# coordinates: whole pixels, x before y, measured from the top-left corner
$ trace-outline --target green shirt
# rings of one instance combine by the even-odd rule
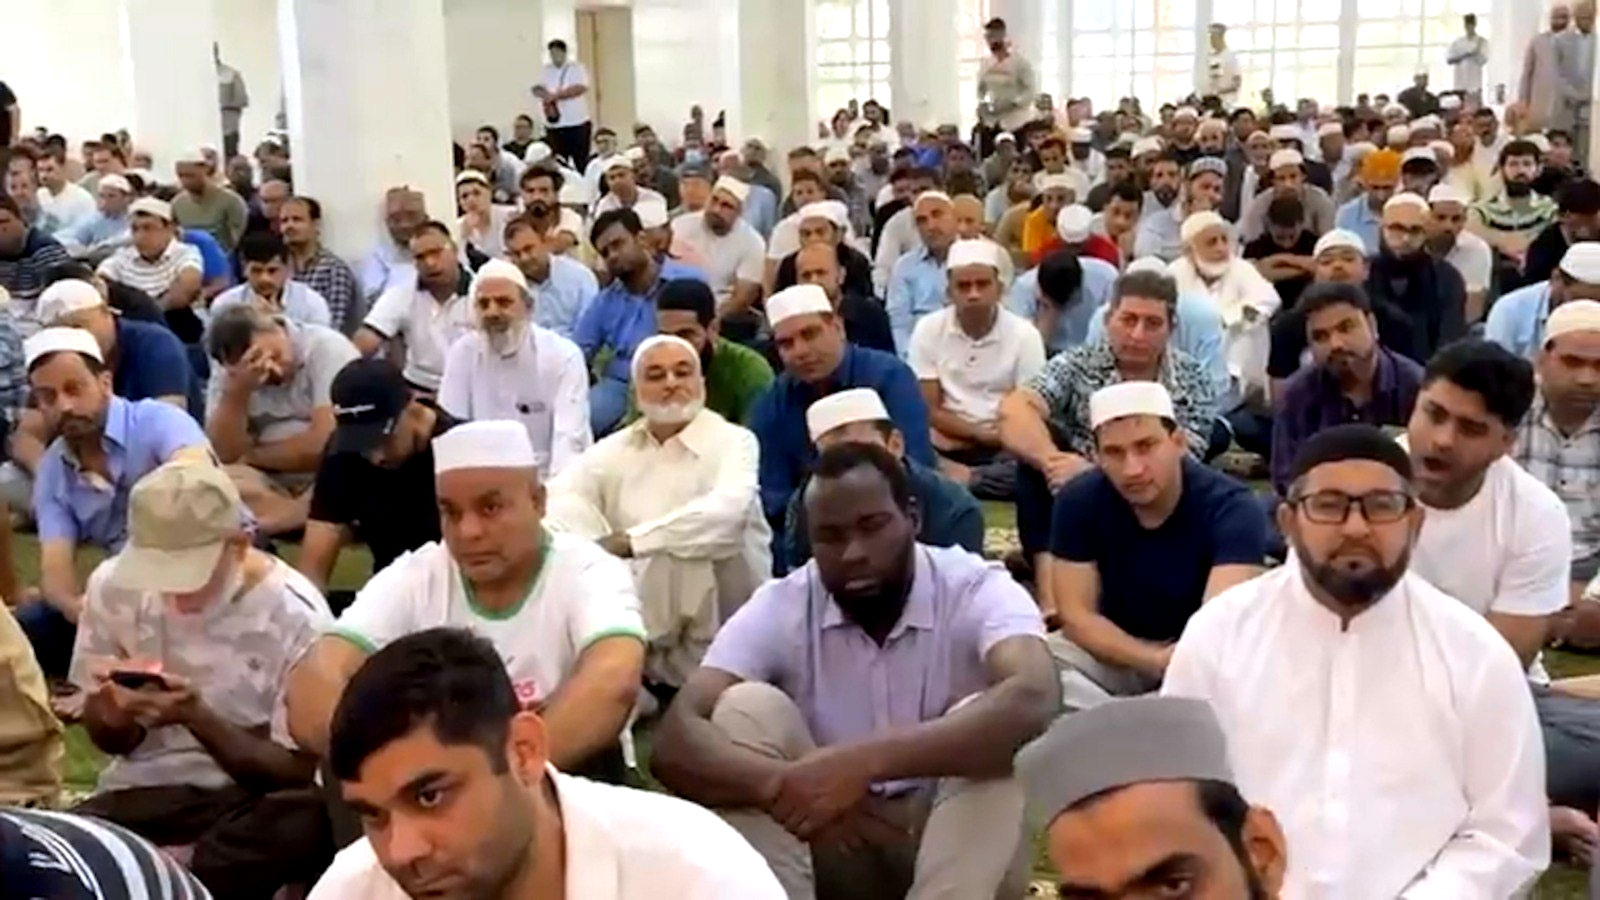
[[[1514,203],[1503,192],[1476,204],[1473,208],[1482,223],[1491,230],[1517,235],[1530,241],[1542,230],[1557,218],[1557,203],[1552,199],[1536,193],[1530,195],[1521,203]]]
[[[757,398],[767,390],[776,378],[765,358],[756,351],[727,339],[717,338],[710,367],[704,374],[706,389],[705,408],[717,413],[731,423],[743,425],[749,410]],[[630,390],[629,405],[623,423],[631,423],[639,416],[636,398]]]

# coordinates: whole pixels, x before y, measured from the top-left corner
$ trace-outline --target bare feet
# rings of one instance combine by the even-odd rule
[[[1558,852],[1563,852],[1576,864],[1587,868],[1591,866],[1600,847],[1600,827],[1593,818],[1574,808],[1553,806],[1549,810],[1549,822],[1555,847]]]

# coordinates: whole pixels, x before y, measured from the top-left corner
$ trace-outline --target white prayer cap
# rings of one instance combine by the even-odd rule
[[[1274,170],[1284,167],[1302,167],[1304,163],[1304,157],[1300,152],[1292,149],[1282,149],[1274,152],[1269,159],[1269,169]]]
[[[469,168],[462,171],[455,177],[455,185],[459,187],[467,183],[477,183],[487,188],[491,186],[488,176],[484,173],[478,170]]]
[[[1319,137],[1336,136],[1343,136],[1343,126],[1337,122],[1328,122],[1319,126],[1317,133]]]
[[[1303,139],[1303,134],[1297,126],[1290,124],[1279,124],[1271,127],[1269,131],[1269,137],[1276,141],[1283,141],[1288,140],[1299,141]]]
[[[1347,151],[1351,156],[1352,162],[1358,162],[1366,156],[1378,150],[1378,146],[1370,141],[1359,141],[1349,145]]]
[[[432,440],[435,475],[461,469],[497,468],[533,470],[538,466],[526,428],[520,422],[505,420],[479,420],[459,424]]]
[[[109,187],[130,194],[134,192],[131,183],[121,174],[112,173],[102,176],[98,183],[97,189]]]
[[[1074,203],[1062,208],[1057,217],[1056,226],[1058,234],[1064,243],[1075,244],[1087,241],[1091,234],[1093,214],[1088,207],[1081,204]]]
[[[749,185],[733,177],[725,175],[718,178],[713,185],[713,192],[720,191],[735,199],[742,207],[750,191]]]
[[[624,151],[622,156],[631,164],[643,161],[647,158],[647,153],[643,147],[637,146],[633,146]]]
[[[767,300],[766,307],[768,322],[774,328],[780,323],[795,316],[833,312],[833,308],[825,292],[820,286],[813,284],[797,284],[780,291]]]
[[[1224,229],[1228,229],[1228,222],[1216,212],[1208,210],[1191,214],[1183,222],[1180,229],[1180,239],[1186,245],[1208,230],[1219,227]]]
[[[484,263],[477,271],[472,281],[469,296],[476,298],[482,285],[489,280],[498,279],[509,281],[518,287],[526,297],[530,294],[525,274],[514,264],[504,259],[494,258]]]
[[[1592,300],[1568,300],[1551,312],[1546,320],[1545,329],[1545,345],[1556,338],[1569,333],[1579,331],[1593,331],[1600,332],[1600,302]]]
[[[1453,185],[1446,183],[1440,183],[1432,188],[1428,196],[1429,204],[1454,203],[1464,205],[1470,205],[1471,201],[1464,191]]]
[[[1441,119],[1435,115],[1429,114],[1419,117],[1411,122],[1411,126],[1413,130],[1422,129],[1431,129],[1438,130],[1442,128],[1443,124]]]
[[[850,162],[850,156],[849,151],[843,145],[835,144],[828,147],[824,155],[824,164],[831,164],[835,162]]]
[[[1070,143],[1077,144],[1084,144],[1091,143],[1093,139],[1093,132],[1088,128],[1079,126],[1070,129],[1068,136]]]
[[[553,150],[548,144],[542,141],[537,141],[528,145],[523,156],[523,162],[527,165],[535,165],[553,156]]]
[[[170,204],[154,197],[141,197],[129,205],[129,215],[141,214],[150,215],[170,224],[174,220]]]
[[[608,174],[613,171],[620,170],[632,170],[633,164],[627,153],[616,153],[606,161],[603,172]]]
[[[1428,201],[1420,195],[1414,192],[1406,191],[1394,195],[1382,206],[1385,212],[1393,208],[1411,206],[1426,212],[1430,211]]]
[[[87,281],[76,279],[65,279],[53,283],[40,294],[36,308],[36,317],[38,321],[47,325],[55,323],[76,312],[105,306],[106,302],[96,287]]]
[[[1532,144],[1539,150],[1541,154],[1549,154],[1551,147],[1550,141],[1546,135],[1537,131],[1526,136],[1522,139]]]
[[[834,393],[817,400],[809,406],[806,412],[807,427],[811,441],[815,443],[820,437],[837,428],[858,422],[892,421],[882,400],[875,390],[868,388],[855,388]]]
[[[1197,110],[1190,106],[1182,106],[1175,110],[1173,115],[1174,119],[1182,118],[1199,120],[1199,114]]]
[[[77,352],[102,363],[104,359],[101,349],[93,334],[84,329],[65,327],[46,327],[24,341],[25,369],[31,369],[35,362],[43,356],[59,352]]]
[[[920,207],[926,202],[941,202],[949,206],[953,206],[953,200],[946,192],[939,190],[927,190],[917,195],[913,204],[913,208]]]
[[[1600,284],[1600,242],[1588,241],[1581,241],[1570,246],[1562,257],[1559,268],[1564,274],[1577,281],[1586,284]]]
[[[1002,267],[998,254],[1000,250],[998,245],[986,239],[961,239],[952,243],[946,256],[946,270],[952,271],[959,267],[974,265],[992,266],[998,274]]]
[[[1437,166],[1438,162],[1437,158],[1431,147],[1413,147],[1403,152],[1401,160],[1402,166],[1410,162],[1418,160]]]
[[[1120,133],[1113,143],[1113,146],[1118,146],[1131,148],[1136,146],[1140,140],[1140,136],[1137,133],[1129,131]]]
[[[658,334],[649,337],[639,343],[634,350],[630,365],[632,382],[636,385],[640,382],[647,352],[660,345],[671,345],[678,346],[686,352],[694,361],[696,372],[700,373],[700,356],[698,351],[684,339],[671,334]]]
[[[1367,256],[1366,246],[1361,236],[1354,232],[1346,229],[1333,229],[1320,237],[1314,246],[1313,257],[1319,257],[1326,251],[1337,248],[1351,249],[1361,256]]]
[[[1391,146],[1405,144],[1410,140],[1411,130],[1409,126],[1401,124],[1397,124],[1389,128],[1385,135],[1387,144]]]
[[[1137,157],[1149,154],[1160,154],[1164,148],[1162,141],[1156,137],[1144,137],[1134,141],[1131,151],[1131,156]]]
[[[1176,421],[1173,400],[1166,388],[1158,382],[1146,381],[1124,381],[1101,388],[1091,395],[1089,401],[1090,422],[1092,431],[1111,420],[1134,415],[1149,415]]]
[[[1392,102],[1382,110],[1382,115],[1387,116],[1393,114],[1403,114],[1409,116],[1410,112],[1408,108],[1397,102]]]
[[[650,229],[665,227],[671,219],[664,199],[659,199],[642,195],[632,208],[634,213],[638,217],[643,228]]]
[[[147,187],[153,186],[156,182],[154,175],[149,169],[141,168],[128,168],[124,173],[127,178],[137,178],[141,183]],[[130,181],[130,190],[133,185]],[[103,178],[101,183],[105,183]]]
[[[1433,140],[1428,145],[1428,149],[1432,150],[1437,158],[1440,154],[1453,161],[1455,154],[1454,147],[1448,140]]]
[[[1439,98],[1439,105],[1442,110],[1450,110],[1459,109],[1463,103],[1459,96],[1451,94]]]
[[[812,218],[819,218],[827,220],[838,228],[843,229],[848,226],[848,208],[843,202],[834,200],[824,200],[809,203],[799,209],[796,218],[797,222]]]
[[[1135,273],[1144,272],[1168,276],[1168,264],[1160,258],[1154,255],[1141,257],[1129,263],[1125,270],[1124,274],[1130,275]]]
[[[1015,143],[1016,139],[1014,135],[1008,131],[1003,131],[995,136],[994,140],[997,145],[1002,142]]]
[[[1067,172],[1062,173],[1041,173],[1034,183],[1041,193],[1054,188],[1059,188],[1076,191],[1077,183]]]
[[[210,148],[202,146],[197,146],[192,149],[183,151],[175,161],[175,164],[207,164],[207,158],[204,151],[210,149],[215,152],[214,148]]]

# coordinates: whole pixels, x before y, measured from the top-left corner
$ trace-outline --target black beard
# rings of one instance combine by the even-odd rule
[[[709,372],[712,363],[715,357],[715,342],[708,339],[705,345],[700,352],[701,369],[702,373]]]
[[[542,201],[536,201],[528,205],[527,211],[532,215],[541,219],[547,216],[551,210],[550,204]]]
[[[1531,183],[1518,181],[1508,181],[1504,184],[1507,196],[1514,199],[1520,199],[1528,197],[1533,191]]]
[[[1351,574],[1329,563],[1312,563],[1301,547],[1296,547],[1296,554],[1300,556],[1307,579],[1343,606],[1353,611],[1360,611],[1370,606],[1394,588],[1403,577],[1409,567],[1409,552],[1405,553],[1392,566],[1381,566],[1360,575]]]
[[[1158,202],[1164,207],[1169,206],[1175,201],[1178,193],[1176,189],[1160,188],[1153,188],[1152,193]]]

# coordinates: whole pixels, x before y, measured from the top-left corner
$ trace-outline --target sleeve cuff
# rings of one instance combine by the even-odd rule
[[[340,638],[350,643],[369,655],[375,653],[379,649],[373,641],[364,635],[349,628],[335,626],[324,634]]]
[[[580,653],[601,640],[614,637],[628,637],[636,639],[643,643],[648,643],[643,628],[630,625],[618,625],[599,630],[587,636],[580,648]]]

